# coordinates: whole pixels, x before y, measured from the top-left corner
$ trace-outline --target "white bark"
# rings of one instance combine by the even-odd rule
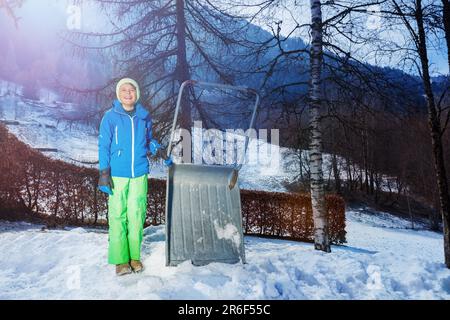
[[[311,36],[312,38],[310,52],[310,62],[311,74],[309,94],[310,127],[311,131],[310,154],[310,160],[311,182],[310,182],[312,206],[314,225],[314,237],[315,249],[330,252],[330,246],[328,232],[328,221],[325,203],[325,196],[323,180],[322,159],[322,138],[320,125],[321,87],[322,48],[322,21],[321,4],[320,0],[310,0],[311,8]]]

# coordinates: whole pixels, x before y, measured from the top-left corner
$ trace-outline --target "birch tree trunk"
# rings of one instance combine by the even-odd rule
[[[310,167],[311,175],[310,182],[312,206],[314,225],[314,237],[315,249],[327,252],[331,252],[328,233],[328,219],[325,204],[322,163],[322,141],[320,116],[321,96],[321,80],[322,58],[322,21],[321,4],[320,0],[310,0],[311,10],[311,36],[312,38],[310,52],[310,70],[311,74],[309,94],[310,128],[311,134],[310,151]]]

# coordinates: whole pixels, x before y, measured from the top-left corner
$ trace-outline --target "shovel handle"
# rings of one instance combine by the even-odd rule
[[[177,99],[171,132],[169,143],[167,149],[167,158],[170,157],[172,150],[172,143],[174,136],[182,95],[184,88],[188,85],[194,85],[196,84],[205,87],[211,87],[242,91],[249,92],[255,95],[256,97],[250,122],[249,129],[253,128],[255,120],[257,109],[260,101],[260,97],[259,93],[255,90],[247,87],[241,86],[236,86],[228,85],[217,83],[210,83],[198,81],[190,79],[185,81],[181,84]],[[238,172],[241,168],[247,151],[249,139],[248,135],[246,135],[245,145],[244,150],[240,164],[235,167]],[[237,173],[236,176],[232,178],[237,180]],[[237,182],[234,182],[233,186],[234,188],[234,184]]]

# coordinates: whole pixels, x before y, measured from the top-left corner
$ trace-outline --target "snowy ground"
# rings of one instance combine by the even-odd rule
[[[423,230],[418,231],[407,229],[408,221],[394,221],[382,214],[373,216],[363,209],[347,211],[347,231],[348,243],[344,246],[333,246],[331,255],[316,251],[311,244],[288,241],[245,237],[247,264],[232,265],[216,263],[200,267],[196,267],[187,262],[175,267],[165,267],[164,226],[146,228],[143,246],[143,261],[146,267],[144,273],[115,277],[114,268],[106,263],[107,234],[103,231],[83,228],[41,231],[41,226],[25,223],[0,222],[0,299],[260,299],[450,299],[450,271],[443,265],[443,247],[441,234]]]

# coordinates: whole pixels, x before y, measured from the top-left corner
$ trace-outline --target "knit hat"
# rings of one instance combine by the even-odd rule
[[[116,88],[116,95],[118,100],[120,101],[119,94],[120,86],[124,84],[128,83],[134,86],[136,90],[136,102],[139,100],[140,96],[140,92],[138,83],[134,80],[130,78],[123,78],[117,83]]]

